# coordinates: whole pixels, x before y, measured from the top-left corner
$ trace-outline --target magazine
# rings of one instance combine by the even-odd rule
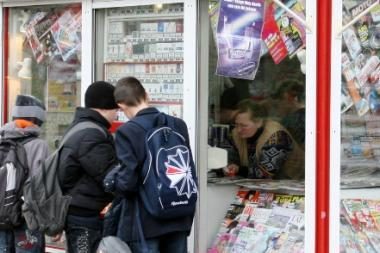
[[[306,39],[306,34],[305,27],[296,19],[290,14],[280,7],[277,7],[275,13],[275,17],[278,26],[280,30],[281,37],[286,46],[289,56],[292,57],[301,49],[305,47]],[[296,0],[287,0],[284,4],[297,14],[301,18],[305,19],[304,10],[302,5]]]
[[[304,253],[304,233],[299,231],[293,231],[288,233],[287,238],[282,247],[281,248],[281,253]]]
[[[365,233],[368,239],[370,244],[375,251],[376,252],[380,252],[380,232],[378,231],[365,231]]]
[[[78,35],[78,28],[80,27],[80,23],[77,17],[73,16],[73,15],[69,9],[51,26],[51,31],[54,38],[63,60],[66,61],[75,54],[77,54],[81,44],[81,39]]]
[[[275,206],[288,208],[295,209],[303,211],[304,209],[304,205],[305,197],[302,195],[291,195],[279,194],[275,194],[274,200],[272,205]]]
[[[341,215],[340,218],[340,248],[342,253],[355,253],[359,252],[359,249],[356,243],[355,237],[349,222],[344,216],[345,215]]]
[[[239,253],[253,253],[251,252],[259,253],[263,253],[268,252],[268,250],[271,246],[275,240],[279,236],[280,232],[277,228],[272,227],[261,224],[254,227],[255,228],[247,227],[242,227],[238,236],[230,252]]]
[[[262,39],[265,43],[272,58],[275,64],[279,63],[284,59],[285,59],[288,54],[288,52],[285,44],[281,37],[280,31],[277,25],[276,21],[274,17],[274,4],[272,3],[267,6],[265,13],[264,24],[262,34]]]
[[[268,220],[272,213],[272,209],[262,208],[255,207],[248,221],[251,223],[253,222],[255,225],[255,226],[259,224],[266,224]]]
[[[293,216],[301,214],[299,210],[298,210],[280,207],[274,207],[271,214],[268,219],[266,223],[266,225],[274,227],[281,229],[285,231],[288,227],[289,220],[290,221],[293,217]]]
[[[231,3],[231,0],[221,0],[217,28],[217,49],[218,53],[216,74],[229,77],[253,80],[256,74],[259,64],[261,53],[261,36],[263,24],[264,8],[264,0],[242,1]],[[240,17],[245,17],[243,21]]]

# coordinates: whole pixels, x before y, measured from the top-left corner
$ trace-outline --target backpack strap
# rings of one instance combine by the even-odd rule
[[[72,136],[76,133],[82,130],[90,128],[94,128],[99,130],[103,133],[106,138],[107,136],[107,134],[104,129],[95,123],[91,121],[84,121],[76,124],[71,128],[68,131],[64,136],[60,143],[59,148],[58,146],[57,150],[61,150],[65,142]]]
[[[26,136],[28,137],[23,137],[19,139],[16,139],[16,141],[23,145],[24,145],[29,142],[33,140],[39,138],[36,136]]]

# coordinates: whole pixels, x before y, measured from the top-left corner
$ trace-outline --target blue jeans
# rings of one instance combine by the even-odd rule
[[[20,226],[11,230],[0,230],[0,253],[41,253],[45,252],[45,240],[44,235],[37,231],[32,231],[27,229],[26,224]]]
[[[102,237],[103,221],[98,217],[82,217],[78,216],[68,215],[66,222],[66,226],[65,230],[66,234],[67,246],[68,253],[95,253],[98,247],[100,241]]]
[[[129,243],[130,248],[133,253],[187,253],[187,232],[175,232],[173,233],[167,234],[156,238],[148,239],[146,241],[148,249],[148,252],[144,252],[141,242],[133,242]]]

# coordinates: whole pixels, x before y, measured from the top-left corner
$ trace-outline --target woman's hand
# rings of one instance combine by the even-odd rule
[[[239,170],[239,166],[235,164],[231,164],[227,166],[228,167],[223,168],[223,173],[224,171],[225,176],[236,176],[236,174],[237,174]]]

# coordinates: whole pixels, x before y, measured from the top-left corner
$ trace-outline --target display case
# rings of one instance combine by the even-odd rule
[[[103,69],[99,64],[96,76],[114,84],[122,77],[133,76],[141,81],[149,95],[149,103],[164,112],[177,117],[182,117],[183,113],[184,69],[184,3],[171,4],[161,4],[112,8],[96,11],[97,31],[100,27],[104,28],[104,32],[95,32],[99,36],[98,41],[103,40],[97,46],[97,58],[103,65]],[[119,121],[125,121],[125,116],[119,115]]]
[[[281,121],[283,113],[298,106],[276,100],[280,97],[272,96],[281,86],[283,80],[288,79],[297,80],[302,84],[305,112],[305,128],[302,132],[305,143],[304,147],[305,165],[305,181],[298,181],[301,190],[293,194],[304,195],[305,205],[304,213],[305,223],[302,239],[304,252],[314,252],[315,230],[315,138],[315,70],[312,66],[315,59],[315,29],[312,22],[303,22],[302,28],[296,29],[294,13],[299,17],[311,21],[315,16],[315,7],[313,1],[273,1],[274,13],[263,15],[264,23],[267,28],[261,33],[263,46],[262,45],[258,69],[254,78],[241,78],[220,74],[218,66],[225,63],[220,58],[221,50],[227,50],[219,41],[219,37],[225,36],[226,31],[233,36],[244,36],[248,33],[236,34],[230,30],[243,31],[251,31],[250,35],[256,33],[242,25],[246,20],[244,14],[238,14],[240,10],[250,11],[253,9],[240,2],[229,3],[229,1],[209,1],[208,6],[201,4],[200,9],[208,7],[209,12],[202,11],[203,23],[206,15],[209,25],[201,29],[201,44],[209,46],[200,48],[201,62],[208,61],[209,68],[200,70],[201,82],[200,101],[202,108],[209,108],[201,114],[200,124],[202,129],[209,129],[204,134],[200,132],[200,142],[201,148],[209,145],[207,153],[206,148],[201,149],[200,160],[201,169],[200,174],[200,225],[198,241],[200,252],[223,252],[223,248],[238,250],[237,252],[265,252],[265,240],[256,236],[254,229],[247,228],[246,223],[240,220],[243,214],[235,216],[236,229],[225,231],[226,219],[230,212],[234,212],[232,206],[235,202],[239,187],[243,185],[264,193],[271,187],[271,193],[285,194],[287,190],[276,188],[280,185],[292,187],[291,181],[280,181],[267,178],[259,181],[251,178],[239,178],[232,174],[229,178],[223,169],[226,164],[214,167],[210,150],[216,147],[227,150],[233,148],[230,132],[233,128],[245,128],[235,123],[233,116],[227,117],[231,111],[236,110],[233,106],[245,99],[249,99],[258,104],[267,106],[268,116],[271,120]],[[242,246],[245,241],[255,241],[258,248],[249,248]],[[235,53],[247,44],[231,43],[230,47],[235,49]],[[286,35],[286,28],[295,30],[293,40]],[[255,205],[254,201],[246,201],[244,206],[240,211]],[[259,10],[261,1],[253,1],[254,9]],[[305,52],[306,65],[303,57],[296,56],[299,51]],[[237,60],[231,56],[231,62],[237,63],[241,58]],[[278,26],[279,32],[270,32],[274,28]],[[284,47],[278,45],[279,41],[284,41]],[[222,160],[224,156],[218,156],[216,160]],[[306,8],[298,10],[299,4]],[[291,250],[291,246],[280,249]],[[201,83],[209,83],[205,88]],[[257,20],[252,26],[262,20]],[[304,36],[298,34],[304,31]],[[294,10],[293,15],[288,11]],[[255,13],[256,17],[262,14]],[[225,8],[220,8],[223,3]]]
[[[40,5],[12,7],[3,8],[4,16],[4,53],[3,106],[3,123],[11,119],[11,113],[17,94],[32,95],[40,99],[45,105],[47,113],[47,120],[43,127],[42,136],[47,139],[52,151],[55,147],[55,143],[60,139],[73,117],[75,107],[80,105],[81,87],[81,25],[82,13],[80,4],[72,4],[60,5]]]
[[[82,7],[81,3],[65,2],[44,3],[38,2],[2,1],[2,42],[2,106],[2,124],[12,120],[11,112],[18,94],[33,95],[42,101],[46,108],[47,116],[46,121],[42,126],[41,137],[47,140],[51,152],[55,149],[66,129],[73,119],[75,108],[81,104],[82,74],[81,76],[82,62]],[[48,236],[46,240],[46,252],[65,252],[64,235],[61,241],[55,243]]]
[[[380,188],[379,137],[380,137],[379,118],[380,91],[379,87],[380,53],[379,29],[380,25],[380,6],[378,1],[355,1],[342,0],[334,2],[334,12],[333,20],[337,21],[333,26],[333,30],[332,81],[331,89],[333,98],[341,98],[332,100],[331,114],[332,134],[331,150],[335,155],[339,149],[339,156],[331,155],[330,172],[330,185],[331,189],[330,198],[330,212],[331,216],[330,227],[330,252],[380,252],[380,228],[379,224]]]

